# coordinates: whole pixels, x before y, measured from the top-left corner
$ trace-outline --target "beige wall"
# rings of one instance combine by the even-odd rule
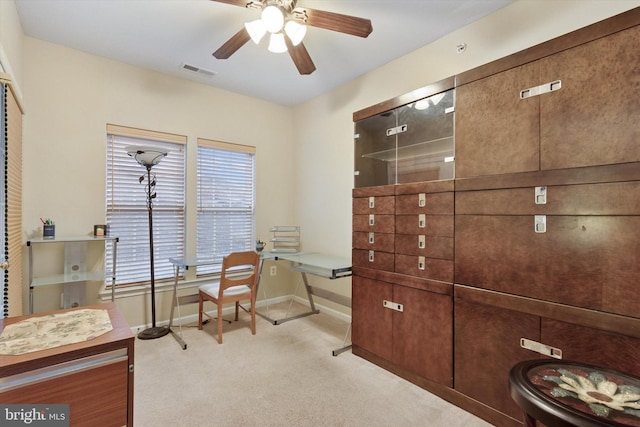
[[[195,139],[201,137],[257,146],[257,233],[263,239],[270,237],[266,231],[270,225],[292,223],[301,224],[304,249],[351,256],[351,191],[353,183],[353,112],[512,53],[640,5],[638,0],[522,0],[504,9],[296,108],[291,109],[140,69],[27,37],[23,39],[12,2],[0,1],[0,46],[4,46],[24,95],[26,111],[24,137],[24,215],[25,239],[39,235],[39,216],[56,217],[58,235],[88,234],[94,224],[104,221],[105,123],[113,123],[187,135],[189,143],[188,154],[189,183],[194,184]],[[130,324],[137,325],[149,321],[148,298],[139,295],[117,300]],[[329,281],[313,278],[313,283],[349,296],[350,280]],[[167,316],[169,304],[168,293],[159,297],[160,320]],[[469,49],[463,54],[455,53],[458,43],[467,43]],[[190,208],[187,220],[194,224],[195,212]],[[196,237],[191,226],[187,239],[191,241]]]
[[[72,236],[92,233],[93,224],[105,223],[105,139],[106,123],[111,123],[184,135],[188,137],[187,156],[187,169],[190,192],[187,196],[188,246],[195,248],[195,223],[196,141],[198,137],[257,146],[257,234],[267,240],[269,225],[293,223],[294,219],[294,170],[285,166],[293,163],[292,109],[141,69],[67,48],[26,37],[24,41],[24,103],[28,105],[24,133],[24,221],[25,239],[41,236],[40,217],[50,217],[56,219],[56,235]],[[131,325],[137,325],[149,320],[147,298],[138,295],[119,300]],[[158,295],[158,319],[167,319],[169,307],[169,292]],[[51,297],[49,306],[39,305],[40,309],[57,307],[59,299]]]

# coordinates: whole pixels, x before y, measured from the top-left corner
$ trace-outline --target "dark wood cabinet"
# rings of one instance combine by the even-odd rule
[[[353,202],[352,210],[353,216],[352,233],[352,265],[388,271],[394,271],[395,265],[395,257],[394,253],[395,243],[395,191],[394,186],[382,186],[380,187],[370,187],[353,190]]]
[[[640,147],[637,143],[640,136],[637,118],[640,114],[640,86],[636,84],[640,54],[636,45],[640,35],[640,25],[616,33],[456,87],[456,178],[634,162],[640,161]]]
[[[455,243],[455,279],[457,283],[622,315],[640,317],[640,300],[627,297],[634,293],[635,284],[640,276],[640,264],[636,261],[640,248],[640,181],[636,181],[639,173],[629,173],[627,167],[613,166],[586,168],[561,174],[553,172],[539,172],[511,181],[506,176],[479,180],[475,186],[473,179],[467,180],[456,194]],[[545,204],[539,204],[536,188],[544,189]],[[544,230],[535,228],[538,218],[544,218]],[[604,176],[607,182],[597,182]],[[554,185],[543,185],[554,181]]]
[[[395,271],[398,273],[446,282],[453,283],[453,258],[454,250],[453,227],[454,199],[454,182],[450,180],[398,185],[396,188],[395,233]]]
[[[406,147],[397,136],[394,163],[366,174],[353,191],[353,352],[498,425],[521,425],[522,412],[509,396],[508,371],[517,363],[529,359],[559,357],[640,375],[640,361],[634,353],[640,346],[640,299],[635,297],[640,279],[640,101],[638,78],[640,27],[640,7],[628,12],[455,76],[455,179],[442,181],[442,176],[411,174],[411,158],[399,159],[400,149],[414,146],[421,131],[412,126]],[[418,90],[353,114],[358,123],[374,115],[407,114],[425,94]],[[371,178],[379,174],[397,185],[373,186]],[[429,96],[450,89],[436,84],[425,89]],[[356,141],[356,159],[364,153]],[[416,159],[416,171],[421,172],[422,159]]]
[[[515,420],[522,420],[522,412],[510,397],[507,378],[510,368],[520,361],[542,358],[551,358],[548,352],[551,347],[555,354],[565,360],[574,360],[589,364],[620,370],[635,376],[640,375],[640,361],[634,354],[640,343],[640,319],[622,319],[618,316],[591,310],[577,309],[561,304],[549,305],[537,300],[455,285],[454,361],[454,386],[456,390],[496,409]],[[611,331],[621,327],[625,330],[618,332]],[[539,344],[541,353],[535,349]]]
[[[390,273],[381,280],[373,277],[380,277],[378,272],[355,268],[352,284],[352,340],[355,355],[362,349],[390,362],[405,372],[421,377],[448,387],[452,386],[452,373],[453,349],[452,334],[453,330],[451,286],[443,288],[436,284],[437,292],[427,289],[434,289],[426,282]]]

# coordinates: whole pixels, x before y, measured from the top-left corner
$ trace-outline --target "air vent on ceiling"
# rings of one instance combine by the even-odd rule
[[[208,70],[192,65],[184,63],[180,66],[181,69],[207,77],[212,77],[216,74],[214,71]]]

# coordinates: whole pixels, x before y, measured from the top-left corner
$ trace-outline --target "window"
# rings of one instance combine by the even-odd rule
[[[159,147],[166,149],[169,154],[150,170],[156,179],[156,197],[153,201],[153,230],[155,274],[155,280],[173,278],[174,272],[169,257],[183,257],[185,241],[185,151],[186,137],[112,125],[107,125],[106,220],[110,227],[109,235],[118,236],[116,285],[146,282],[150,280],[149,222],[145,186],[147,182],[145,169],[127,154],[126,147],[133,145]],[[113,253],[107,244],[106,263],[107,272],[111,270],[113,263]],[[141,176],[146,177],[142,182],[138,181]]]
[[[255,249],[255,147],[198,139],[197,194],[197,253],[200,258],[206,258],[222,263],[222,257],[232,252]],[[198,267],[198,274],[205,274],[219,271],[221,267],[211,266]]]

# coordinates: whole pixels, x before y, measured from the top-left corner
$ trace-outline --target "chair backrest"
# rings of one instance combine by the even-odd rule
[[[223,263],[220,281],[220,296],[222,296],[222,292],[226,289],[234,286],[245,285],[251,288],[252,292],[255,292],[255,288],[257,284],[259,276],[259,269],[260,255],[254,251],[247,251],[245,252],[235,252],[228,255],[223,258]]]

